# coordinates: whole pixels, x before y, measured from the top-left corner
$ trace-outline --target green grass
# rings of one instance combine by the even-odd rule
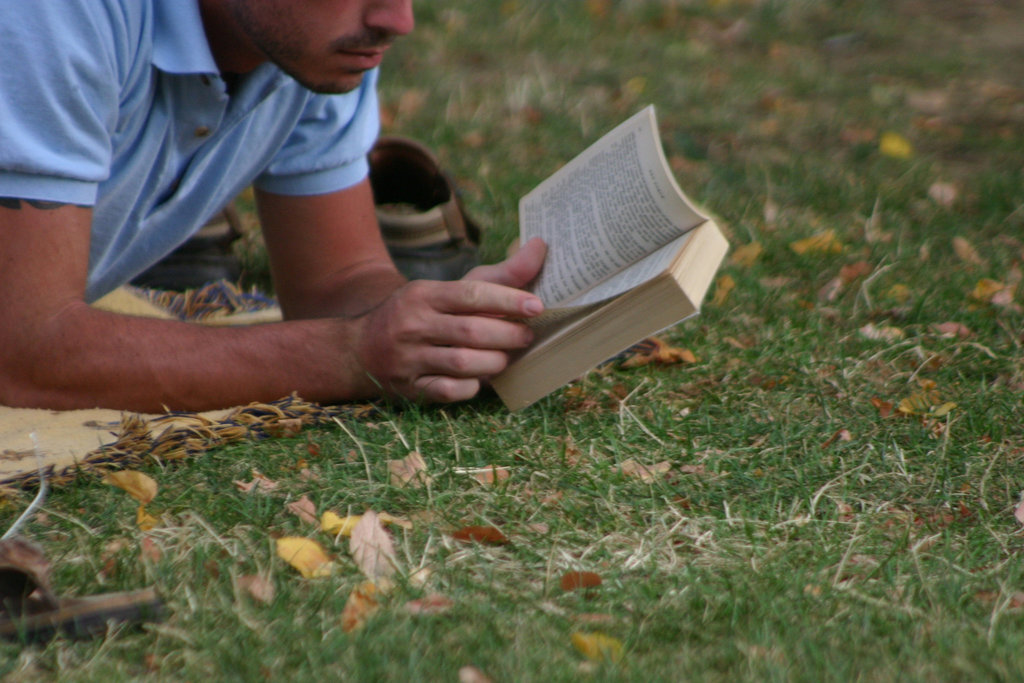
[[[458,179],[470,211],[488,226],[485,255],[497,259],[515,234],[517,198],[607,130],[648,102],[656,104],[666,150],[686,191],[721,217],[734,248],[756,240],[764,250],[754,265],[726,264],[736,288],[666,337],[696,353],[697,364],[596,372],[520,413],[508,414],[492,396],[445,409],[386,405],[378,417],[309,430],[299,437],[231,446],[185,463],[144,467],[161,485],[151,509],[162,523],[146,534],[136,529],[134,501],[88,475],[54,492],[27,532],[47,549],[60,593],[83,594],[156,585],[171,608],[166,622],[96,640],[29,648],[0,643],[0,672],[15,680],[264,680],[457,680],[459,667],[472,664],[496,680],[1017,680],[1024,674],[1024,541],[1013,513],[1024,488],[1024,317],[1019,310],[972,299],[971,292],[984,277],[1012,285],[1019,305],[1024,231],[1024,53],[1010,30],[1024,19],[1019,5],[945,2],[568,2],[420,3],[418,33],[394,47],[381,81],[387,131],[427,141]],[[428,569],[425,584],[402,580],[361,630],[345,634],[339,619],[350,590],[362,580],[346,549],[286,512],[284,505],[306,494],[323,510],[358,513],[369,508],[414,519],[412,531],[393,530],[405,570]],[[337,556],[331,578],[305,580],[274,555],[274,536],[309,534]],[[956,407],[944,417],[883,417],[875,402],[896,404],[922,390],[922,380]],[[429,489],[396,488],[388,482],[386,460],[405,457],[413,447],[423,454],[433,479]],[[623,641],[620,662],[589,663],[570,643],[574,631],[599,631]],[[494,547],[458,543],[450,532],[470,524],[497,524],[512,542]],[[840,254],[797,255],[789,244],[830,228],[845,247]],[[277,597],[268,605],[252,600],[234,581],[250,573],[272,577]],[[404,603],[435,591],[455,602],[444,615],[410,615]],[[619,472],[621,462],[672,463],[672,472],[647,484]],[[596,571],[604,583],[590,592],[562,591],[558,579],[568,570]],[[873,269],[828,298],[820,293],[843,267],[863,260]],[[255,469],[280,483],[270,495],[243,494],[233,485]],[[888,130],[906,138],[915,150],[907,160],[881,155],[878,140]],[[508,466],[510,479],[484,487],[457,469]],[[957,200],[947,208],[928,197],[937,181],[956,184]],[[900,339],[873,341],[860,332],[867,325],[898,327]],[[972,264],[954,250],[954,237],[967,239],[984,261]],[[971,330],[966,338],[944,336],[934,326],[954,320]],[[0,514],[12,520],[32,496],[26,491]]]

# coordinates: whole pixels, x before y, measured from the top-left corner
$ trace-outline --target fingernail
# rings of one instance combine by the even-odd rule
[[[525,314],[532,316],[540,314],[543,310],[543,303],[538,299],[529,299],[524,302],[522,308]]]

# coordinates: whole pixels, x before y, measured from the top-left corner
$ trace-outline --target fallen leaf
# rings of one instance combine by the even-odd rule
[[[752,267],[760,257],[763,251],[763,247],[757,240],[737,247],[730,258],[731,263],[744,267]]]
[[[492,526],[468,526],[454,532],[451,537],[458,541],[497,545],[507,544],[509,540],[500,530]]]
[[[406,487],[417,488],[425,486],[430,481],[425,462],[421,454],[417,451],[411,451],[405,458],[387,461],[391,484],[397,487]]]
[[[621,659],[623,646],[621,642],[617,639],[598,632],[575,632],[571,634],[571,642],[577,650],[592,661],[608,661],[617,662]]]
[[[320,518],[321,529],[325,532],[333,536],[350,536],[353,529],[361,519],[362,515],[350,515],[345,517],[341,517],[335,513],[330,511],[325,511]]]
[[[929,188],[927,193],[929,198],[937,204],[945,208],[951,208],[955,203],[959,194],[959,190],[954,184],[946,182],[935,182]]]
[[[859,278],[870,274],[874,268],[868,261],[859,261],[855,263],[845,265],[840,268],[839,276],[844,284],[849,284]]]
[[[379,603],[376,598],[377,586],[371,581],[364,581],[353,588],[349,595],[341,615],[342,627],[343,631],[348,633],[362,627],[367,619],[379,609]]]
[[[104,478],[105,482],[125,491],[136,500],[144,505],[150,503],[156,496],[158,489],[156,481],[142,472],[130,470],[123,470],[107,473]]]
[[[434,593],[419,599],[411,600],[406,603],[404,607],[407,612],[414,615],[434,615],[443,613],[449,611],[455,604],[451,599],[443,595]]]
[[[621,368],[631,368],[640,367],[651,364],[668,365],[683,363],[695,363],[697,359],[693,353],[687,349],[671,346],[659,338],[655,337],[650,337],[629,348],[628,356],[621,364]]]
[[[375,512],[369,509],[352,529],[349,546],[350,552],[357,566],[369,580],[376,582],[389,580],[394,574],[398,566],[398,562],[390,535],[386,531]]]
[[[570,571],[562,575],[560,579],[560,585],[563,591],[592,588],[602,585],[602,578],[597,573],[586,571]]]
[[[1015,508],[1015,517],[1019,523],[1024,524],[1024,500]]]
[[[458,683],[492,683],[492,679],[475,666],[467,665],[460,668],[458,674]]]
[[[914,153],[913,147],[907,139],[898,133],[889,131],[882,134],[879,143],[879,151],[885,156],[900,159],[910,159]]]
[[[736,286],[735,280],[729,274],[724,274],[716,279],[715,284],[715,289],[711,301],[712,305],[720,306],[724,304],[728,298],[731,292]]]
[[[286,509],[300,518],[301,521],[311,524],[318,524],[315,504],[309,499],[307,495],[303,495],[301,498],[286,505]]]
[[[878,341],[894,342],[903,339],[905,334],[901,329],[891,326],[877,326],[871,322],[859,328],[860,334],[869,340]]]
[[[343,518],[331,511],[325,511],[320,519],[321,530],[333,536],[341,535],[347,537],[351,535],[352,530],[361,519],[363,515],[350,515]],[[381,523],[398,526],[405,529],[413,529],[413,523],[408,519],[391,515],[385,512],[381,512],[377,514]]]
[[[278,482],[271,480],[255,469],[252,472],[252,480],[248,482],[244,482],[240,480],[234,480],[235,486],[241,491],[247,493],[254,491],[261,493],[266,493],[275,490],[278,486]]]
[[[842,290],[844,285],[842,278],[837,276],[833,278],[828,282],[818,291],[817,295],[818,301],[833,302],[838,297]]]
[[[264,425],[264,428],[268,434],[276,438],[286,438],[295,436],[301,432],[303,428],[303,423],[302,418],[282,418]]]
[[[960,322],[948,322],[933,324],[932,329],[936,332],[944,337],[951,338],[955,337],[963,339],[971,336],[971,330]]]
[[[838,430],[823,443],[821,447],[823,449],[827,448],[837,441],[847,442],[851,441],[853,437],[849,430],[844,428]]]
[[[655,481],[671,470],[672,466],[670,461],[666,460],[650,465],[644,465],[632,459],[628,459],[620,464],[620,470],[622,474],[637,478],[646,483],[651,483]]]
[[[980,255],[975,247],[965,238],[961,236],[953,237],[952,244],[955,253],[961,261],[971,265],[979,266],[983,266],[987,263]]]
[[[330,575],[333,570],[333,563],[318,542],[302,537],[283,537],[276,540],[277,552],[278,556],[300,572],[304,578],[322,578]]]
[[[137,510],[136,523],[139,529],[143,531],[148,531],[156,527],[159,523],[159,519],[150,514],[146,511],[145,506],[140,504],[138,510]]]
[[[890,416],[893,412],[893,403],[876,397],[870,399],[870,401],[874,407],[878,410],[880,417],[885,418]]]
[[[236,585],[241,589],[248,593],[254,599],[261,603],[268,604],[272,602],[276,593],[273,582],[267,577],[256,575],[239,576],[236,580]]]
[[[830,229],[809,237],[789,243],[791,250],[800,255],[809,254],[837,254],[843,251],[843,245],[837,238],[834,230]]]
[[[1004,284],[995,280],[987,278],[983,278],[977,282],[970,295],[974,299],[986,302],[990,302],[996,294],[1005,288]]]
[[[149,536],[144,536],[140,542],[140,555],[143,559],[154,563],[160,560],[163,555],[163,551],[153,538]]]
[[[486,467],[476,468],[455,468],[454,472],[458,474],[467,475],[484,485],[491,485],[505,481],[510,478],[511,473],[508,467],[491,465]]]

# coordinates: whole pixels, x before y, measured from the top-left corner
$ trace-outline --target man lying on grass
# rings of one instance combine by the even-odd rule
[[[391,41],[414,28],[410,0],[37,0],[29,3],[0,3],[0,50],[8,67],[0,76],[0,404],[57,408],[104,407],[148,411],[164,408],[195,410],[275,399],[295,391],[305,399],[328,402],[390,394],[431,401],[455,401],[473,397],[484,380],[504,368],[508,352],[527,345],[532,335],[518,320],[541,312],[541,301],[520,288],[537,275],[545,245],[533,241],[500,265],[478,267],[458,282],[407,282],[394,268],[377,228],[365,157],[379,130],[375,89],[378,66]],[[97,310],[87,304],[152,266],[249,185],[255,186],[258,208],[284,322],[230,329],[121,316]]]

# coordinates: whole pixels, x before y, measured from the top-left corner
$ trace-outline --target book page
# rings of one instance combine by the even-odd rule
[[[522,243],[538,235],[548,244],[547,261],[532,290],[551,309],[572,300],[700,224],[705,218],[686,198],[669,170],[659,138],[653,107],[648,107],[617,127],[525,196],[520,203],[520,232]]]

